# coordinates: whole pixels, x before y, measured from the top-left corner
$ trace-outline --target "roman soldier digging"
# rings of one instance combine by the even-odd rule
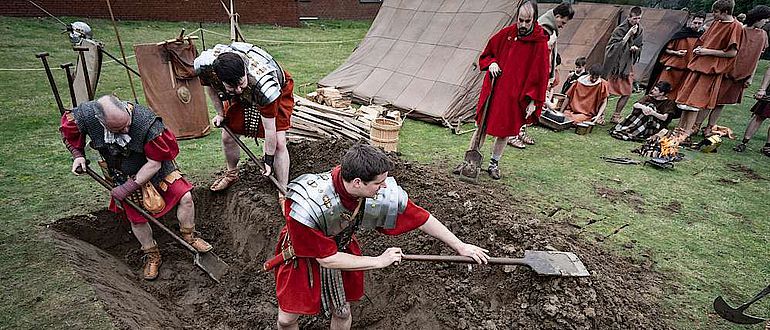
[[[211,245],[196,235],[194,219],[195,211],[191,191],[193,187],[182,175],[174,161],[179,152],[175,136],[163,125],[161,120],[149,108],[122,101],[111,95],[105,95],[94,101],[87,101],[62,115],[60,130],[65,145],[73,157],[72,173],[78,175],[86,170],[86,161],[85,157],[86,137],[90,139],[89,145],[99,152],[102,159],[99,163],[107,180],[114,185],[111,194],[110,211],[124,214],[131,224],[132,231],[145,253],[143,275],[145,280],[157,279],[161,262],[161,256],[151,228],[146,219],[136,210],[119,202],[128,198],[156,217],[161,217],[177,206],[177,215],[183,239],[199,252],[206,252],[212,249]]]
[[[201,53],[194,61],[194,66],[218,114],[212,120],[214,126],[226,125],[234,134],[265,139],[263,149],[266,168],[264,175],[270,175],[274,172],[279,184],[285,187],[288,182],[289,168],[289,155],[286,145],[286,132],[291,126],[290,118],[294,107],[293,88],[294,83],[290,74],[279,65],[272,56],[263,50],[250,44],[241,42],[234,42],[229,45],[218,45]],[[240,155],[240,148],[234,140],[238,136],[232,136],[223,130],[222,141],[227,167],[226,173],[212,184],[211,190],[220,191],[227,188],[239,179],[237,166]],[[279,204],[285,198],[279,195]]]
[[[331,329],[349,329],[352,321],[349,302],[361,300],[364,293],[364,271],[387,267],[402,260],[403,252],[399,247],[388,248],[378,257],[361,256],[361,248],[356,238],[357,229],[374,229],[386,235],[398,235],[418,229],[448,245],[460,255],[470,257],[478,263],[487,263],[487,250],[461,241],[431,214],[411,201],[406,193],[388,173],[393,165],[382,151],[369,145],[358,144],[350,148],[342,158],[339,166],[326,173],[301,175],[288,185],[285,217],[286,224],[280,233],[275,258],[267,263],[265,269],[274,268],[278,307],[278,329],[298,329],[298,316],[322,313],[331,317]]]

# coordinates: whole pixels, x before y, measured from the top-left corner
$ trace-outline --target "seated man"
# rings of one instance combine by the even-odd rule
[[[566,94],[569,89],[579,78],[588,74],[585,68],[587,61],[585,57],[578,57],[575,61],[575,70],[570,72],[565,81],[562,87],[561,92],[562,94]]]
[[[331,314],[331,329],[347,329],[351,327],[350,301],[360,300],[364,294],[364,271],[384,268],[401,261],[403,254],[400,248],[390,247],[377,257],[361,256],[361,248],[355,235],[359,228],[375,229],[385,235],[399,235],[415,229],[419,229],[445,243],[459,254],[473,258],[478,263],[487,263],[487,250],[463,242],[427,211],[413,203],[402,188],[398,186],[393,178],[387,176],[393,164],[382,151],[369,145],[359,144],[350,148],[341,160],[341,164],[328,172],[320,174],[305,174],[293,180],[288,186],[285,217],[286,224],[279,234],[276,256],[268,265],[278,264],[275,271],[279,329],[297,329],[299,314],[312,315],[323,311],[327,316]]]
[[[610,131],[610,135],[618,139],[625,140],[642,141],[658,133],[661,129],[666,128],[671,121],[678,116],[680,111],[677,107],[675,102],[667,98],[666,94],[671,91],[671,85],[667,82],[663,81],[659,81],[651,90],[649,94],[645,96],[633,105],[632,113],[619,123]]]
[[[601,78],[603,68],[601,64],[593,64],[589,69],[589,75],[578,78],[577,82],[570,87],[566,94],[566,98],[563,104],[563,112],[568,119],[572,120],[575,124],[588,121],[602,125],[604,124],[603,114],[607,105],[609,94],[608,85],[607,81]]]
[[[88,101],[66,113],[62,116],[60,129],[65,145],[71,153],[73,158],[72,172],[79,176],[79,170],[85,171],[86,162],[85,155],[86,135],[91,139],[90,146],[99,152],[104,161],[99,164],[106,169],[106,179],[114,184],[111,195],[110,209],[116,213],[121,212],[116,203],[127,198],[142,206],[142,193],[140,188],[148,184],[156,189],[166,204],[164,208],[153,215],[160,218],[178,204],[177,215],[183,239],[200,252],[206,252],[212,249],[211,245],[195,235],[194,204],[190,191],[193,187],[181,174],[174,160],[179,152],[175,136],[163,124],[161,120],[149,108],[122,101],[111,95],[105,95],[94,101]],[[160,253],[147,220],[136,210],[127,205],[123,205],[125,214],[131,224],[132,232],[140,243],[145,254],[143,276],[147,281],[157,278],[161,262]]]

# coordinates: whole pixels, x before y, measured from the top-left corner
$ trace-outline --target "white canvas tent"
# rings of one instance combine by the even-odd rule
[[[319,85],[335,87],[343,91],[350,91],[356,99],[364,103],[387,104],[410,112],[408,116],[447,125],[454,125],[473,117],[483,76],[478,69],[477,61],[489,38],[496,32],[511,23],[519,1],[501,0],[385,0],[378,14],[365,38],[344,64],[320,81]]]

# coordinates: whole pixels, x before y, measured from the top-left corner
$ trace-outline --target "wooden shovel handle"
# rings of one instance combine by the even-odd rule
[[[435,262],[450,262],[457,263],[476,264],[477,262],[473,258],[465,256],[454,256],[432,255],[407,255],[402,256],[402,260],[412,261]],[[518,258],[511,258],[491,257],[487,260],[489,264],[507,265],[527,265],[524,259]]]

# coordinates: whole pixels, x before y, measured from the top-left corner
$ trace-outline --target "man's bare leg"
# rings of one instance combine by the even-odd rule
[[[233,138],[238,138],[238,136],[232,137],[224,130],[222,130],[222,142],[223,150],[226,160],[227,170],[233,170],[237,169],[237,165],[240,158],[240,148]]]
[[[691,129],[692,129],[693,133],[697,133],[699,129],[700,130],[703,123],[709,115],[713,113],[711,110],[707,109],[703,109],[700,111],[698,111],[696,118],[693,125]],[[716,108],[721,110],[721,106],[716,106],[718,107]],[[717,111],[715,108],[713,111]]]
[[[180,200],[177,206],[177,217],[181,228],[191,228],[195,226],[194,219],[195,215],[193,199],[189,190]]]
[[[345,308],[345,312],[341,315],[337,315],[341,313],[333,312],[331,320],[330,329],[335,330],[346,330],[351,328],[352,322],[352,316],[350,310],[350,304],[346,302]]]
[[[145,250],[149,249],[155,246],[156,244],[153,238],[153,234],[152,229],[148,223],[143,223],[139,224],[135,223],[131,223],[132,232],[137,239],[141,245],[141,249]]]
[[[708,126],[706,127],[710,128],[716,125],[718,121],[721,116],[722,111],[724,107],[723,105],[717,105],[714,110],[711,111],[708,122]]]
[[[506,147],[508,139],[508,137],[502,137],[504,138],[497,137],[495,140],[492,150],[492,158],[498,161],[501,158],[504,151]]]
[[[276,147],[274,162],[275,170],[274,168],[276,180],[285,188],[287,186],[288,182],[290,164],[290,160],[289,153],[287,148],[286,135],[286,131],[276,131],[277,136]]]
[[[693,133],[692,128],[694,123],[697,117],[697,113],[704,110],[698,111],[684,111],[680,120],[678,127],[683,130],[684,134],[688,136]]]
[[[612,123],[616,123],[621,117],[622,110],[623,110],[631,96],[627,95],[621,95],[618,100],[616,104],[616,107],[612,115],[611,120]]]
[[[297,314],[288,313],[283,311],[279,308],[278,313],[277,328],[281,330],[297,330],[299,329],[298,325],[298,321],[299,315]]]

